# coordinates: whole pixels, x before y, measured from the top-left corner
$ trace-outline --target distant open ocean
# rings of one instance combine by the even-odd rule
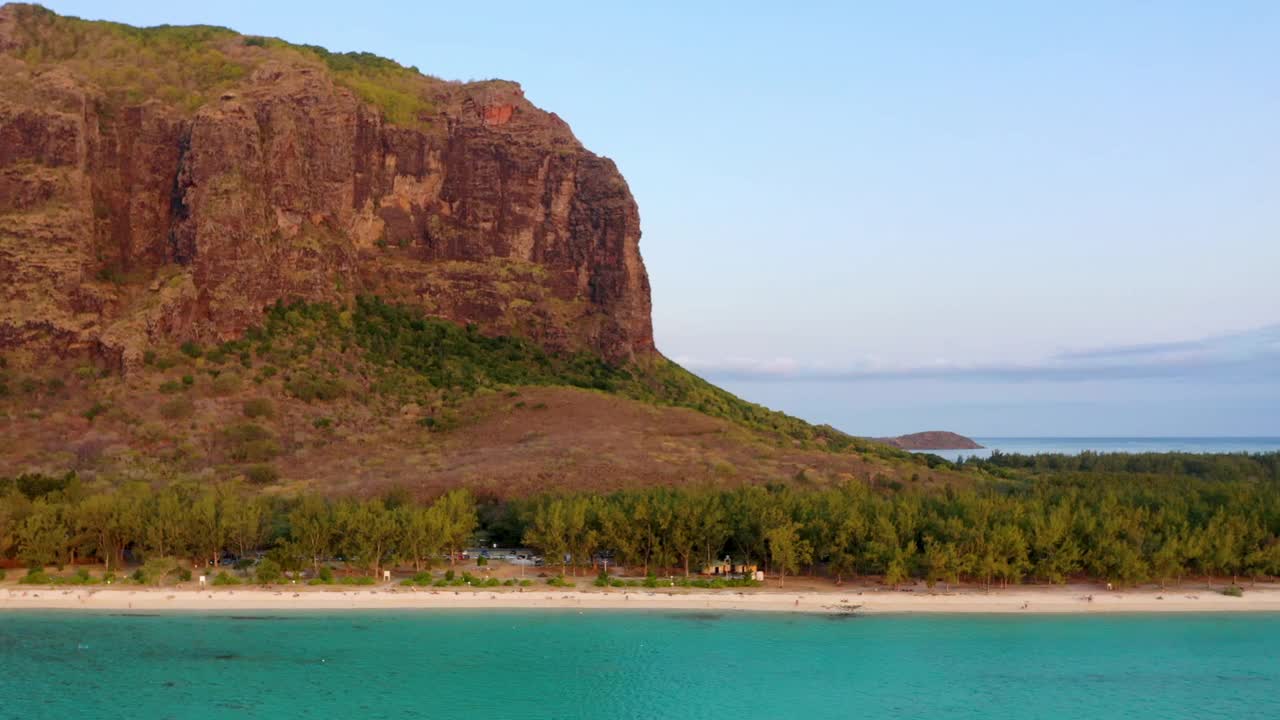
[[[1183,452],[1200,453],[1280,452],[1280,437],[974,437],[975,441],[984,446],[983,450],[922,450],[953,460],[963,457],[988,457],[994,449],[1006,453],[1030,454],[1051,453],[1076,454],[1087,451],[1105,453]]]

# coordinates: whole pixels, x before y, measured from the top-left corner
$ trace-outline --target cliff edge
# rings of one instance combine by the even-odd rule
[[[209,26],[141,28],[63,17],[36,5],[9,4],[0,8],[0,301],[0,350],[33,364],[45,354],[88,353],[114,369],[134,367],[148,345],[161,341],[217,342],[237,337],[279,299],[342,303],[364,293],[420,307],[430,315],[478,327],[483,333],[523,335],[554,351],[589,351],[615,364],[653,353],[649,284],[639,249],[640,225],[636,204],[615,164],[584,149],[564,121],[526,101],[518,84],[502,81],[448,83],[367,53],[340,54]]]

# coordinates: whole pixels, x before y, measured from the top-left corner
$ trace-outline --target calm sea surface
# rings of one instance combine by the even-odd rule
[[[1230,453],[1241,452],[1280,452],[1280,437],[984,437],[974,437],[975,441],[984,446],[983,450],[924,450],[952,460],[962,457],[986,457],[995,449],[1008,453],[1030,454],[1047,453],[1077,454],[1084,451],[1137,453],[1152,452]]]
[[[45,612],[0,614],[0,716],[24,720],[88,718],[871,718],[1280,718],[1280,615],[1230,616],[1010,617],[981,616],[842,618],[725,614],[430,611],[413,613],[128,616]]]

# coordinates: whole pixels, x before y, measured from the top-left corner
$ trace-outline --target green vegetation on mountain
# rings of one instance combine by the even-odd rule
[[[20,57],[33,66],[65,67],[97,84],[106,93],[109,104],[136,104],[155,98],[192,112],[236,84],[264,61],[273,58],[317,63],[328,69],[335,81],[382,110],[391,122],[407,126],[426,126],[433,107],[429,97],[432,86],[440,81],[388,59],[364,52],[336,53],[317,46],[292,44],[279,39],[245,36],[227,28],[207,25],[138,27],[108,21],[91,21],[57,14],[37,5],[20,8],[18,34],[23,46]]]
[[[227,343],[217,349],[218,357],[241,356],[249,350],[277,366],[296,366],[308,358],[326,356],[332,359],[309,364],[303,372],[308,383],[321,383],[323,377],[336,375],[334,364],[338,356],[356,346],[377,369],[369,384],[373,391],[408,401],[442,398],[447,404],[479,390],[528,385],[561,385],[597,390],[645,402],[689,408],[758,431],[773,434],[803,445],[838,452],[857,451],[889,459],[928,462],[903,451],[842,433],[828,426],[814,426],[796,418],[742,400],[659,356],[626,366],[613,366],[587,353],[556,355],[527,340],[508,336],[488,337],[475,328],[428,317],[415,308],[388,304],[377,298],[359,298],[353,307],[341,308],[325,304],[279,304],[268,311],[263,326],[250,330],[243,341]]]

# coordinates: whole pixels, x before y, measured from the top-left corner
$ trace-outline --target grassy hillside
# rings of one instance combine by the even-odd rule
[[[520,338],[485,336],[474,329],[426,317],[418,311],[366,298],[349,307],[313,304],[277,305],[243,338],[211,348],[193,344],[149,350],[143,366],[121,376],[87,365],[0,370],[0,463],[11,472],[33,470],[144,478],[160,473],[228,478],[238,476],[272,487],[308,486],[343,492],[371,492],[399,485],[426,494],[460,484],[502,496],[555,487],[602,489],[657,484],[859,480],[892,484],[945,480],[946,471],[929,468],[928,460],[802,421],[741,400],[659,357],[618,368],[586,355],[553,355]]]

